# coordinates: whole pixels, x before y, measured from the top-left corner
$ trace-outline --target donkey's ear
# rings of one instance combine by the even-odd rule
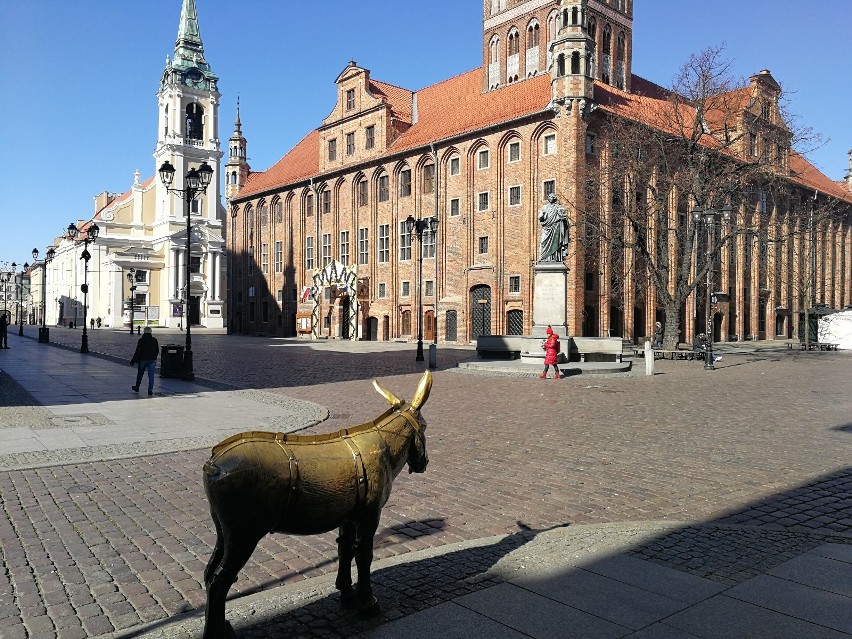
[[[411,404],[413,410],[418,410],[425,404],[429,397],[432,384],[432,376],[430,371],[426,370],[420,381]]]
[[[380,385],[375,378],[372,383],[377,391],[387,400],[393,409],[397,409],[405,403],[405,401],[397,397],[390,391],[384,388]]]

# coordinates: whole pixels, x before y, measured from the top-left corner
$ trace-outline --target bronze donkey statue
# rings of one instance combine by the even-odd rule
[[[338,547],[339,566],[336,582],[343,604],[356,606],[363,614],[377,614],[379,606],[371,591],[370,570],[373,554],[373,542],[382,510],[391,493],[393,480],[407,463],[410,472],[423,472],[428,464],[425,435],[426,423],[419,413],[431,391],[431,372],[424,372],[410,405],[383,388],[374,379],[373,384],[392,406],[372,422],[324,435],[292,435],[264,432],[246,432],[228,438],[214,447],[211,458],[204,464],[204,483],[218,539],[204,575],[207,598],[204,639],[231,638],[235,633],[225,617],[226,595],[262,537],[271,532],[305,535],[319,534],[339,528]],[[351,564],[354,557],[359,578],[355,589],[352,584]]]

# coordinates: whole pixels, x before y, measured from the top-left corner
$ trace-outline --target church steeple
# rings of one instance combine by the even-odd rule
[[[195,0],[183,0],[177,38],[175,44],[174,55],[171,61],[167,58],[166,65],[161,84],[176,83],[192,88],[216,91],[218,78],[212,71],[204,56],[204,51],[197,16]]]
[[[226,175],[226,198],[234,198],[244,185],[250,171],[250,167],[247,161],[247,142],[241,131],[240,108],[239,98],[238,97],[234,132],[229,140],[229,157],[225,167]]]
[[[588,0],[561,0],[559,4],[560,26],[556,39],[550,44],[551,59],[553,60],[552,70],[552,100],[559,101],[569,98],[592,99],[594,84],[594,59],[595,43],[588,31]]]

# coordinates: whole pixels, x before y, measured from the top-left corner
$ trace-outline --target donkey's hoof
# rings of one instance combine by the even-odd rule
[[[359,602],[353,588],[348,590],[341,590],[340,595],[341,607],[348,609],[352,609],[358,607]]]
[[[381,615],[381,609],[376,597],[371,597],[369,601],[359,603],[358,610],[359,616],[366,618],[375,617]]]

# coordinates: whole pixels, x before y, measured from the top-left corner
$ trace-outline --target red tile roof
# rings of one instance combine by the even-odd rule
[[[456,135],[477,130],[495,124],[508,121],[544,110],[550,99],[550,76],[543,75],[493,91],[482,94],[482,69],[478,68],[421,90],[417,92],[417,122],[397,138],[388,149],[388,154],[403,151]],[[314,130],[267,171],[251,173],[239,195],[239,199],[316,176],[319,170],[319,134]],[[394,113],[402,119],[412,120],[413,103],[410,91],[371,79],[372,90],[385,98]]]
[[[545,110],[551,98],[550,76],[545,74],[489,92],[482,92],[482,68],[477,68],[416,92],[416,122],[396,139],[388,149],[387,154],[402,152],[455,136],[524,117]],[[631,79],[632,93],[627,93],[600,82],[595,81],[595,99],[602,110],[675,133],[675,127],[691,127],[695,117],[695,108],[681,102],[678,125],[661,117],[661,103],[669,100],[670,91],[634,74]],[[319,175],[319,131],[311,132],[267,171],[251,173],[238,197],[242,199]],[[809,188],[816,188],[824,193],[852,201],[852,193],[841,184],[837,184],[821,173],[801,156],[791,151],[790,164],[792,180]],[[411,121],[414,105],[410,91],[371,79],[371,90],[382,97],[397,116],[406,121]],[[718,118],[708,115],[710,127],[721,130],[726,122],[722,112],[730,112],[727,107],[735,104],[737,112],[746,106],[751,98],[751,87],[743,87],[724,96],[726,105],[718,110]],[[719,142],[710,135],[703,135],[702,143],[718,148]]]

